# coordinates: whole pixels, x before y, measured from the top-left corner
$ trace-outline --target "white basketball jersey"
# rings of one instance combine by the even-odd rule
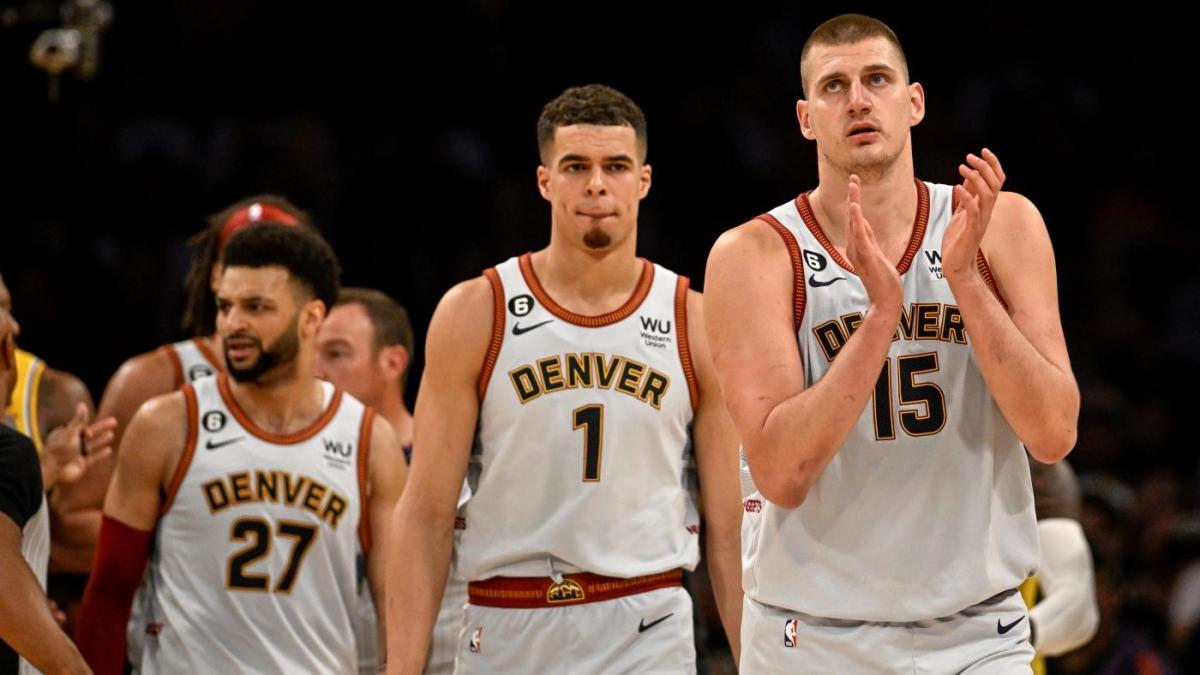
[[[177,368],[177,375],[181,384],[191,383],[202,377],[211,376],[224,370],[218,355],[213,354],[201,338],[194,338],[165,345]]]
[[[357,603],[355,558],[369,533],[365,516],[367,461],[373,412],[324,381],[326,413],[304,430],[285,436],[272,435],[256,426],[234,401],[225,375],[203,379],[183,388],[188,406],[188,442],[158,522],[150,572],[150,594],[142,673],[356,673],[357,657],[351,619]]]
[[[910,244],[899,266],[905,307],[876,389],[846,441],[818,477],[800,508],[786,509],[770,503],[756,491],[743,455],[743,582],[747,595],[758,602],[822,617],[871,621],[913,621],[948,616],[1019,584],[1035,570],[1039,554],[1031,482],[1024,448],[997,406],[979,370],[955,300],[941,270],[941,244],[952,213],[952,187],[918,182],[919,205]],[[803,195],[761,217],[783,236],[793,259],[797,336],[808,388],[822,379],[835,355],[862,320],[869,303],[863,283],[829,241]],[[987,262],[979,255],[979,271],[996,291]]]
[[[687,346],[686,303],[687,279],[647,261],[634,294],[620,309],[594,318],[575,314],[557,305],[541,288],[527,253],[486,271],[495,299],[493,339],[480,381],[481,407],[469,474],[472,496],[466,505],[458,567],[468,582],[498,576],[538,576],[585,571],[624,579],[683,567],[692,570],[698,561],[698,516],[686,484],[685,470],[691,453],[690,432],[695,396],[694,375]]]

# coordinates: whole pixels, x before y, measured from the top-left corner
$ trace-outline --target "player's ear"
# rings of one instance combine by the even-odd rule
[[[322,300],[314,298],[305,303],[302,307],[300,313],[300,331],[306,338],[315,336],[321,323],[325,318],[327,311],[325,304]]]
[[[802,135],[806,140],[815,140],[815,135],[812,128],[808,110],[808,101],[801,99],[796,102],[796,115]]]
[[[402,345],[392,345],[381,348],[379,356],[379,365],[389,376],[393,375],[397,377],[401,377],[407,369],[410,361],[410,355],[407,349]]]
[[[909,85],[910,101],[912,107],[912,111],[910,119],[910,127],[915,126],[923,120],[925,113],[925,96],[923,86],[919,83],[913,83]]]
[[[548,168],[543,165],[539,165],[536,171],[536,176],[538,189],[543,198],[549,201],[551,199],[549,191],[550,171]]]

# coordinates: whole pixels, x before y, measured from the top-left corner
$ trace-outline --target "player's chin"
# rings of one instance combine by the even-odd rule
[[[604,250],[608,248],[612,245],[612,237],[605,231],[601,228],[597,226],[589,229],[583,235],[582,240],[585,246],[593,250]]]

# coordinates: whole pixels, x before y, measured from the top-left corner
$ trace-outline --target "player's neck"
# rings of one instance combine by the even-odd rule
[[[533,254],[532,265],[539,282],[555,302],[566,309],[583,315],[596,315],[611,312],[621,307],[635,291],[643,270],[643,263],[636,255],[636,239],[631,235],[627,240],[606,251],[587,251],[552,240],[550,246]]]
[[[311,368],[297,367],[293,372],[278,378],[269,378],[260,382],[240,383],[230,376],[229,381],[230,391],[237,403],[256,425],[273,434],[286,435],[305,429],[325,411],[324,391]]]
[[[399,444],[403,447],[411,445],[413,429],[413,417],[402,400],[387,401],[378,411],[392,426]]]
[[[867,178],[862,175],[862,213],[886,253],[889,245],[899,242],[906,244],[911,234],[917,208],[918,195],[910,156],[902,156],[887,174]],[[808,197],[821,227],[837,248],[844,250],[847,242],[848,213],[846,203],[849,186],[849,175],[829,166],[821,165],[819,186]]]

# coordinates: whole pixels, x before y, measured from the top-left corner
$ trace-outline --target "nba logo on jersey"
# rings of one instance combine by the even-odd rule
[[[480,625],[474,632],[470,640],[469,647],[470,651],[474,653],[479,653],[481,649],[482,627]]]
[[[795,648],[798,643],[798,619],[789,619],[785,622],[784,633],[784,646],[788,648]]]

